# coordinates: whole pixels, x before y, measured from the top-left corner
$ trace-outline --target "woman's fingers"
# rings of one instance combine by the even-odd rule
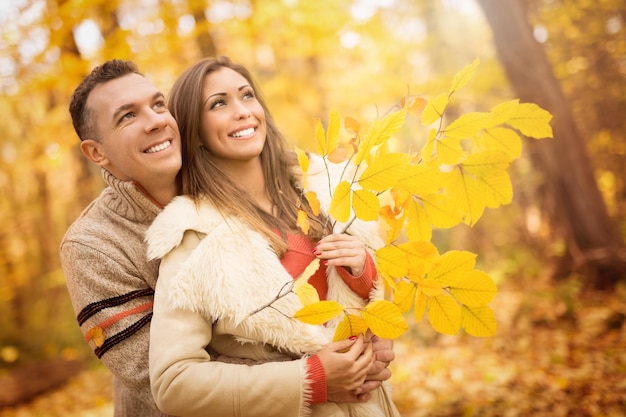
[[[320,240],[314,251],[315,256],[325,261],[326,265],[337,266],[342,266],[349,269],[352,275],[359,276],[363,271],[367,257],[366,248],[363,242],[357,237],[344,234],[331,234]]]

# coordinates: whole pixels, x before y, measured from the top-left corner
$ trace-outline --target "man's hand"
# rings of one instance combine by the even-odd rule
[[[368,374],[364,383],[353,392],[361,401],[365,401],[369,400],[370,392],[381,386],[382,382],[388,380],[392,374],[388,367],[391,361],[395,360],[395,354],[393,351],[393,340],[387,339],[382,339],[373,335],[369,329],[364,339],[372,344],[375,360]]]
[[[355,339],[340,341],[328,344],[317,353],[317,355],[322,363],[326,375],[327,391],[327,400],[338,403],[345,402],[366,402],[370,397],[360,397],[355,393],[364,383],[369,373],[374,362],[373,345],[370,343],[365,343],[363,336],[359,336]]]

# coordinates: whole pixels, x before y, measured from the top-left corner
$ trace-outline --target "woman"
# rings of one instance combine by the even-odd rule
[[[315,216],[302,195],[295,156],[287,148],[256,88],[248,71],[224,58],[202,60],[182,74],[172,88],[169,107],[180,127],[184,160],[180,178],[183,195],[168,205],[147,232],[149,258],[162,258],[151,327],[150,370],[154,398],[164,413],[186,416],[382,416],[397,413],[383,387],[364,397],[354,391],[364,382],[374,360],[371,345],[361,337],[331,344],[333,327],[307,325],[290,317],[302,307],[296,295],[289,293],[264,308],[289,281],[297,277],[314,257],[320,258],[322,266],[309,281],[317,290],[321,299],[333,299],[346,306],[363,306],[369,298],[380,297],[375,266],[366,248],[381,245],[374,225],[355,222],[349,234],[329,234],[324,216]],[[316,175],[309,174],[310,189],[322,196],[328,192],[328,176],[320,166]],[[298,209],[306,210],[311,220],[311,229],[306,237],[295,228]]]

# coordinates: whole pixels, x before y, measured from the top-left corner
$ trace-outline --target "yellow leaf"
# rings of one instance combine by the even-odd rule
[[[475,142],[477,146],[477,150],[485,151],[486,150],[501,151],[507,153],[512,159],[516,159],[521,156],[522,148],[522,141],[518,134],[513,129],[499,127],[489,129],[485,130],[482,134],[475,138]]]
[[[449,97],[448,93],[444,93],[428,101],[424,110],[422,114],[422,125],[427,126],[441,118],[446,108],[449,101]]]
[[[428,161],[432,159],[436,156],[435,151],[436,138],[438,133],[437,129],[433,128],[429,132],[427,143],[423,147],[421,151],[422,158],[426,161]]]
[[[86,334],[86,340],[88,341],[92,339],[96,347],[101,347],[105,341],[105,337],[103,329],[100,327],[94,327],[90,329],[89,329]]]
[[[426,310],[427,303],[428,297],[418,289],[415,300],[414,313],[414,317],[417,323],[421,320]]]
[[[436,152],[438,157],[442,163],[449,165],[455,165],[461,162],[466,157],[465,152],[462,147],[459,139],[451,138],[447,137],[443,137],[437,141],[436,146]]]
[[[318,292],[312,285],[307,282],[304,282],[296,287],[294,285],[294,291],[298,297],[303,306],[307,306],[316,303],[320,301]]]
[[[380,202],[377,196],[369,190],[357,190],[353,192],[352,204],[356,217],[365,221],[370,221],[377,220],[379,216],[380,206]]]
[[[320,259],[314,258],[307,266],[303,272],[297,277],[294,283],[294,291],[298,291],[299,286],[307,282],[310,277],[314,275],[319,268],[320,264]]]
[[[387,153],[373,160],[371,164],[365,170],[360,177],[358,181],[362,188],[375,191],[382,192],[394,186],[403,176],[405,171],[410,163],[410,155],[403,153]]]
[[[404,216],[397,216],[395,212],[393,211],[389,205],[383,206],[380,211],[380,218],[385,221],[388,227],[387,231],[387,235],[386,244],[389,244],[395,241],[403,230],[405,218]]]
[[[450,228],[462,222],[462,216],[447,196],[440,194],[430,194],[421,198],[425,210],[429,220],[432,225],[439,228]]]
[[[470,194],[469,198],[474,199],[475,204],[482,204],[487,207],[495,208],[505,204],[509,204],[512,200],[513,194],[510,178],[506,170],[509,166],[510,156],[504,152],[498,151],[487,151],[470,155],[461,165],[464,173],[472,174],[476,186],[467,188],[468,191],[472,190],[476,192],[475,196]]]
[[[315,152],[322,156],[326,156],[326,138],[324,128],[320,119],[316,117],[314,120],[315,138],[316,139],[315,144]]]
[[[489,337],[495,335],[497,328],[497,322],[493,311],[488,306],[472,307],[462,306],[461,321],[462,326],[467,333],[473,336],[480,337]]]
[[[346,314],[342,320],[338,325],[336,329],[334,334],[333,341],[344,340],[352,336],[357,336],[361,334],[365,334],[368,328],[367,324],[362,317],[355,315],[350,314]]]
[[[325,155],[332,154],[337,148],[339,144],[339,135],[340,123],[341,123],[339,114],[335,109],[331,109],[329,116],[329,123],[327,133]]]
[[[411,241],[430,241],[432,237],[432,229],[426,211],[417,201],[411,200],[405,207],[406,218],[407,220],[405,231],[407,238]]]
[[[338,185],[333,194],[330,205],[329,214],[336,220],[340,222],[345,222],[350,218],[351,196],[351,191],[350,184],[346,181],[341,181]]]
[[[301,149],[295,146],[295,151],[297,155],[299,166],[302,173],[302,185],[303,189],[308,188],[308,182],[307,177],[309,166],[309,159],[305,152]]]
[[[411,193],[399,188],[395,187],[391,189],[390,193],[395,206],[394,212],[400,213],[401,209],[411,198]]]
[[[344,148],[336,148],[333,152],[328,155],[328,159],[330,162],[338,164],[343,162],[347,159],[348,155],[348,149]]]
[[[456,283],[450,286],[449,290],[454,297],[461,303],[470,307],[477,307],[485,305],[492,301],[498,291],[496,286],[492,279],[485,272],[477,270],[472,270],[462,276],[464,277]]]
[[[306,212],[302,210],[298,210],[297,219],[297,225],[302,231],[305,235],[307,235],[309,230],[309,220],[308,216]]]
[[[505,152],[489,150],[487,151],[476,153],[469,155],[466,160],[462,162],[461,166],[465,172],[473,174],[475,176],[480,176],[493,173],[495,171],[504,171],[509,167],[511,159],[509,155]]]
[[[452,250],[441,255],[436,261],[435,266],[429,271],[429,279],[437,280],[444,286],[454,286],[463,281],[468,274],[473,271],[477,255],[467,251]]]
[[[470,226],[475,225],[478,220],[482,215],[486,206],[487,199],[483,190],[477,183],[475,177],[468,175],[461,169],[457,168],[452,173],[451,178],[452,180],[448,183],[447,194],[452,205],[453,203],[463,216],[463,221]]]
[[[398,338],[408,330],[408,325],[399,308],[391,302],[384,300],[378,300],[370,303],[361,311],[362,317],[374,334],[381,338],[390,339]]]
[[[508,204],[512,202],[513,193],[512,186],[509,175],[506,171],[495,171],[477,179],[478,185],[484,200],[486,207],[495,208]]]
[[[397,184],[397,187],[410,193],[420,196],[433,193],[439,190],[442,185],[442,174],[440,170],[441,162],[434,160],[430,161],[408,166],[404,174]]]
[[[379,270],[393,278],[399,278],[408,274],[408,263],[406,260],[407,255],[400,247],[393,245],[389,245],[379,249],[375,252],[376,260]]]
[[[386,284],[389,288],[394,289],[395,289],[396,285],[395,281],[392,277],[385,273],[385,271],[381,271],[379,270],[378,272],[381,277],[383,280],[384,284]]]
[[[402,106],[406,105],[408,109],[407,113],[413,117],[420,118],[425,108],[427,101],[426,99],[419,97],[414,98],[410,99],[405,103],[401,103]]]
[[[404,107],[400,110],[389,114],[381,119],[375,120],[370,127],[363,141],[359,144],[359,148],[355,159],[354,164],[358,166],[365,160],[375,146],[379,145],[386,141],[404,125],[407,111],[406,107]]]
[[[553,137],[552,129],[549,123],[552,118],[552,114],[533,103],[520,103],[514,115],[509,119],[507,123],[514,128],[518,130],[525,136],[537,139],[548,138]]]
[[[305,323],[317,325],[323,324],[342,313],[344,308],[340,304],[335,301],[328,300],[324,300],[316,303],[305,306],[294,314],[294,318],[295,318]]]
[[[315,192],[311,191],[306,191],[305,196],[314,215],[319,215],[320,211],[320,203]]]
[[[443,134],[448,137],[459,139],[471,138],[477,134],[482,130],[491,127],[492,114],[484,112],[471,112],[462,115],[452,122],[444,129]]]
[[[505,123],[514,116],[516,112],[519,105],[519,99],[516,99],[505,102],[499,104],[490,110],[493,120],[494,126],[500,125]]]
[[[398,282],[394,291],[393,301],[398,307],[402,313],[409,311],[412,307],[415,300],[416,295],[417,291],[417,287],[414,283],[407,281],[403,280]]]
[[[417,283],[419,290],[427,296],[432,297],[437,296],[442,293],[443,289],[442,288],[441,282],[433,279],[424,279],[420,278],[416,280],[411,279],[410,274],[409,277],[412,281]]]
[[[393,278],[399,278],[407,275],[410,271],[415,275],[424,274],[431,269],[434,261],[438,256],[437,248],[430,242],[410,242],[395,246],[386,246],[380,249],[375,252],[376,260],[379,269],[383,271]]]
[[[451,94],[457,91],[466,85],[470,81],[474,74],[476,69],[481,61],[477,58],[470,64],[469,64],[456,74],[452,82],[449,91],[450,95]]]
[[[436,297],[429,297],[427,302],[428,314],[428,319],[434,329],[443,334],[453,335],[457,334],[461,326],[461,308],[457,302],[450,296],[443,294]]]
[[[344,126],[347,131],[353,134],[358,134],[360,130],[360,124],[357,120],[353,118],[348,116],[349,117],[345,117],[344,122]]]

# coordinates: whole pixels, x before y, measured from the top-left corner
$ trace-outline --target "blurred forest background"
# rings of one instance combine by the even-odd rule
[[[538,104],[553,114],[554,138],[540,141],[524,140],[524,156],[511,167],[514,195],[513,204],[486,213],[476,226],[437,231],[433,241],[441,250],[462,249],[478,253],[478,266],[497,281],[500,291],[492,305],[498,319],[498,335],[485,339],[437,334],[426,324],[414,322],[409,333],[396,342],[397,359],[392,365],[396,401],[405,416],[626,416],[626,44],[626,3],[622,0],[17,0],[0,0],[0,174],[0,416],[112,416],[110,378],[82,339],[68,299],[58,257],[58,245],[67,227],[104,186],[99,173],[80,153],[67,108],[72,90],[93,67],[110,58],[132,59],[165,93],[182,70],[203,56],[227,55],[251,68],[278,124],[294,144],[309,149],[313,138],[313,117],[325,117],[332,107],[367,124],[411,94],[429,98],[446,91],[455,73],[478,57],[481,61],[474,80],[456,97],[456,112],[485,111],[494,105],[514,98]],[[394,142],[404,150],[421,148],[427,132],[416,120],[408,122]]]

